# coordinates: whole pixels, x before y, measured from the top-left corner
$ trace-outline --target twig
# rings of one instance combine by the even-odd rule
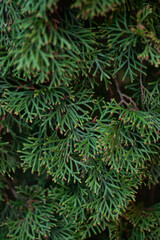
[[[12,207],[12,206],[9,201],[7,194],[5,192],[4,197],[6,201],[6,202],[11,209]]]
[[[142,81],[142,72],[140,72],[140,79],[141,93],[141,97],[143,100],[143,95],[144,95],[143,91],[144,87]],[[142,67],[141,68],[142,70]]]
[[[125,94],[122,94],[123,98],[127,98],[133,105],[136,110],[138,110],[138,108],[136,104],[133,100],[132,98]]]
[[[128,106],[129,102],[133,104],[131,105],[133,105],[135,110],[138,110],[138,108],[136,104],[133,100],[132,98],[125,94],[120,91],[122,90],[120,90],[118,82],[116,78],[114,78],[114,83],[115,81],[116,88],[121,100],[119,103],[120,106],[122,103],[123,103]],[[125,98],[128,100],[130,101],[128,102],[126,101]]]
[[[118,82],[116,78],[114,78],[114,80],[116,87],[118,93],[121,99],[122,102],[124,100],[120,89],[119,86]]]
[[[0,133],[1,133],[3,126],[3,122],[5,121],[6,115],[3,115],[2,118],[2,122],[0,126]]]
[[[8,179],[7,181],[7,185],[8,183],[9,188],[11,191],[15,199],[17,199],[18,198],[17,193],[10,182],[9,181]]]
[[[144,88],[142,80],[142,65],[140,68],[140,80],[141,94],[141,105],[143,105],[143,94],[144,96],[143,90]]]
[[[36,90],[36,88],[32,86],[33,87],[30,87],[26,85],[24,85],[16,87],[19,89],[26,88],[32,90]]]

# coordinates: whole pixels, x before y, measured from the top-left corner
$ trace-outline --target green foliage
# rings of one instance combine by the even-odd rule
[[[101,16],[105,16],[107,12],[111,9],[114,10],[114,7],[118,6],[116,5],[121,6],[119,5],[125,2],[125,0],[94,0],[96,1],[88,0],[77,0],[70,6],[73,8],[79,8],[80,10],[79,14],[77,15],[79,16],[86,19],[88,17],[94,18],[93,17],[101,15]]]
[[[105,239],[140,240],[160,239],[159,223],[160,219],[160,197],[158,192],[160,176],[160,82],[159,72],[160,58],[160,34],[159,21],[160,5],[158,1],[148,0],[139,1],[125,0],[77,0],[73,1],[55,0],[28,0],[0,1],[0,155],[0,240],[60,240],[99,239],[95,235],[104,233]]]
[[[17,154],[13,151],[11,145],[10,146],[8,142],[0,142],[0,167],[1,165],[0,170],[0,174],[4,175],[5,173],[9,174],[9,172],[14,171],[15,171],[17,162],[16,157],[17,159]]]
[[[55,220],[54,214],[55,210],[54,203],[48,202],[46,202],[45,192],[40,188],[35,186],[31,188],[26,187],[24,190],[20,188],[17,192],[21,195],[19,196],[19,200],[13,202],[13,208],[11,211],[11,215],[7,220],[7,224],[9,231],[7,235],[11,238],[14,239],[22,239],[26,240],[31,239],[42,239],[42,236],[45,237],[50,233],[52,227],[54,227],[56,223],[56,218]]]
[[[132,205],[128,210],[123,216],[117,224],[111,224],[109,228],[110,229],[111,239],[115,239],[115,237],[120,236],[121,240],[123,238],[122,235],[122,229],[124,228],[129,236],[131,237],[127,238],[131,240],[136,239],[141,239],[139,240],[147,239],[147,240],[159,238],[160,236],[159,224],[160,218],[160,208],[159,203],[152,206],[154,207],[151,208],[144,208],[141,204],[138,206]]]

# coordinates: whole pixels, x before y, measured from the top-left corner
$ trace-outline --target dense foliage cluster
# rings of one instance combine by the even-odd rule
[[[0,0],[0,213],[0,240],[58,240],[103,239],[140,240],[160,239],[160,197],[158,193],[160,181],[160,42],[160,0],[75,0],[71,1],[61,0]]]

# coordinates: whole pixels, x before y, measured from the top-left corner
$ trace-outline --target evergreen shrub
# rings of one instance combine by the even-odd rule
[[[160,68],[160,0],[23,0],[0,0],[0,213],[0,240],[76,240],[95,239],[148,240],[160,240]]]

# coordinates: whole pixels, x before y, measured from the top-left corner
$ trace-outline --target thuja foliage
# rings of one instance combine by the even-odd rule
[[[160,181],[160,31],[160,0],[76,0],[72,1],[56,0],[0,0],[0,7],[0,185],[0,240],[55,240],[102,239],[102,233],[105,239],[138,240],[160,239],[160,197],[158,192]]]

